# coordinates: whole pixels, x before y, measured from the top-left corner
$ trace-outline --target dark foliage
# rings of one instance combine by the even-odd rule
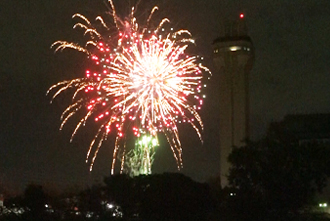
[[[138,217],[142,220],[206,220],[212,208],[211,197],[208,185],[195,182],[189,178],[181,174],[171,173],[165,173],[165,174],[142,176],[131,178],[125,175],[119,175],[110,177],[105,179],[108,188],[115,201],[119,204],[123,206],[124,213],[133,216]]]
[[[301,209],[307,206],[311,203],[316,192],[321,191],[326,185],[326,180],[330,175],[330,162],[328,158],[330,155],[330,145],[311,143],[299,146],[297,142],[286,142],[286,140],[272,139],[267,138],[257,142],[250,142],[244,147],[234,149],[229,157],[232,167],[228,178],[231,186],[235,188],[235,200],[231,206],[235,207],[241,213],[242,217],[258,218],[257,216],[264,216],[269,215],[272,217],[298,213]]]
[[[140,176],[132,178],[126,175],[116,175],[104,178],[105,185],[95,185],[77,194],[58,197],[50,197],[45,194],[41,186],[35,185],[29,185],[26,189],[22,197],[13,198],[6,201],[7,215],[0,215],[0,220],[32,220],[36,221],[41,220],[45,221],[60,220],[80,221],[81,220],[95,221],[110,220],[141,220],[145,221],[152,220],[209,220],[210,214],[213,210],[214,206],[209,188],[207,184],[198,183],[181,174],[173,173],[167,173],[145,176]],[[17,214],[17,208],[23,209],[25,213]],[[16,213],[10,211],[10,207],[14,211],[16,207]]]

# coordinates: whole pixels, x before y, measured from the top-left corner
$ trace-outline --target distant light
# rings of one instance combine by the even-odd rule
[[[323,208],[327,207],[327,203],[321,203],[320,202],[319,207],[323,207]]]
[[[240,15],[241,20],[242,19],[244,18],[244,14],[242,12]]]
[[[228,49],[231,51],[236,51],[241,50],[241,47],[239,46],[232,46]]]
[[[115,207],[113,206],[115,205],[107,203],[106,205],[107,209],[111,209]]]

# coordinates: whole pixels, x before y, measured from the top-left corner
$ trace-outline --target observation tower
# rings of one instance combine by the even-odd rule
[[[219,129],[220,145],[220,172],[221,186],[224,187],[228,185],[228,181],[227,177],[230,165],[227,159],[233,148],[242,146],[249,137],[249,73],[252,68],[254,59],[254,51],[252,42],[249,36],[243,14],[241,14],[237,20],[225,22],[220,33],[220,37],[214,40],[213,45],[214,55],[213,60],[218,73],[215,73],[218,84],[219,90],[218,98],[220,115],[219,120],[220,125]]]

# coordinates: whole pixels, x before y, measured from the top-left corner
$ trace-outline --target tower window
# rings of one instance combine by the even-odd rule
[[[239,46],[232,46],[228,48],[230,49],[228,50],[233,51],[237,51],[243,49]]]

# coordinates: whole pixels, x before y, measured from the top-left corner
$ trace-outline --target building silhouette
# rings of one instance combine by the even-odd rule
[[[285,116],[281,121],[273,122],[270,125],[267,131],[267,137],[279,141],[301,146],[306,145],[313,149],[313,145],[324,145],[329,146],[330,142],[330,113],[313,113],[311,114],[290,114]],[[319,202],[330,202],[330,179],[328,178],[326,182],[326,186],[323,190],[322,193],[318,193],[315,199]],[[322,205],[318,207],[324,211],[322,212],[328,211],[330,214],[330,210],[329,206],[322,207]]]
[[[276,122],[272,122],[269,127],[267,132],[267,136],[273,139],[280,140],[300,145],[317,144],[330,144],[330,113],[316,113],[314,114],[290,114],[285,116],[282,121]]]
[[[220,33],[220,37],[214,40],[213,45],[214,54],[213,59],[215,65],[217,69],[216,78],[218,82],[219,92],[219,115],[220,159],[220,175],[222,188],[228,184],[227,177],[230,165],[227,160],[228,156],[232,150],[232,148],[242,146],[249,136],[249,74],[253,64],[254,56],[253,44],[247,32],[247,28],[244,20],[244,16],[240,15],[239,20],[225,22]]]

